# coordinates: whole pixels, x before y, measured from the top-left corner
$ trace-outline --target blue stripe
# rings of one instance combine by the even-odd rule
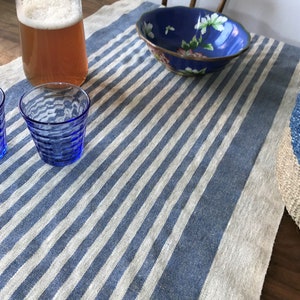
[[[26,153],[21,157],[2,174],[4,178],[8,176],[13,173],[17,166],[21,165],[25,162],[35,153],[36,153],[36,149],[33,147],[30,151]],[[93,99],[93,101],[101,100],[102,95],[103,95],[116,86],[125,76],[120,76],[99,92]],[[150,62],[148,65],[130,80],[128,84],[123,87],[126,88],[130,86],[144,73],[150,70],[153,65],[154,64]],[[18,91],[22,89],[18,86],[25,84],[21,82],[10,89],[7,93],[8,97],[12,100],[12,92],[15,100],[17,98],[15,94],[17,90]],[[18,143],[12,150],[14,153],[27,144],[31,138],[28,134],[28,136]],[[18,187],[22,186],[26,182],[28,178],[32,173],[28,173],[23,176],[15,183]],[[116,92],[105,105],[106,108],[114,102],[122,92],[118,91]],[[109,78],[108,74],[104,74],[106,75],[97,80],[93,86],[93,89],[99,88],[99,85],[102,80]],[[4,201],[10,196],[11,192],[10,190],[6,190],[0,197],[1,201]],[[133,70],[138,67],[138,62],[136,64],[130,67],[125,70],[124,74],[129,74]],[[94,114],[94,116],[89,116],[89,122],[91,122],[100,115],[98,109]],[[114,113],[106,123],[101,129],[101,130],[121,111],[119,108],[119,111]],[[41,161],[38,161],[38,166],[32,166],[32,169],[39,170],[41,163]],[[92,140],[94,136],[93,134],[86,136],[86,141]],[[150,79],[144,83],[146,84],[141,85],[140,90],[135,92],[137,93],[143,89],[150,80]],[[3,226],[9,221],[5,218],[1,221],[0,225]],[[25,125],[24,123],[22,126],[17,129],[18,132],[24,131]],[[119,66],[115,66],[112,70],[110,75],[116,72]],[[105,67],[102,65],[95,71],[98,72]],[[121,53],[117,53],[114,58],[109,61],[110,63]],[[128,56],[120,63],[123,64],[127,59],[128,61]],[[57,174],[57,170],[51,174],[52,176]],[[129,49],[132,45],[132,44],[127,46]],[[88,90],[92,93],[92,88]],[[104,109],[101,109],[101,113],[103,113]],[[19,114],[17,119],[21,119]],[[98,133],[100,131],[96,131],[94,134]],[[46,182],[50,179],[47,177]],[[130,102],[130,98],[126,103]],[[111,51],[114,47],[113,44]],[[131,97],[134,97],[133,93]],[[14,190],[15,186],[12,187]],[[104,43],[106,41],[101,41]]]
[[[83,225],[96,210],[124,173],[167,123],[184,101],[190,101],[187,107],[158,143],[122,189],[104,214],[68,260],[44,292],[41,299],[50,299],[70,276],[80,261],[133,189],[140,178],[173,137],[198,103],[203,95],[213,86],[222,72],[201,78],[180,78],[179,82],[155,105],[109,157],[101,157],[101,153],[140,117],[139,113],[149,105],[159,91],[176,75],[169,73],[144,97],[140,97],[139,101],[126,117],[85,156],[74,167],[64,180],[50,190],[49,193],[0,245],[0,258],[4,256],[47,212],[61,197],[71,183],[82,174],[82,170],[92,164],[98,164],[96,170],[70,199],[66,199],[65,205],[0,276],[0,290],[8,282],[19,269],[23,265],[32,257],[49,236],[74,208],[101,175],[130,147],[131,143],[150,122],[157,117],[157,123],[143,138],[128,157],[107,180],[94,198],[89,200],[81,214],[72,223],[40,262],[13,293],[12,299],[24,298],[79,231]],[[152,297],[154,299],[192,299],[198,297],[226,226],[271,125],[291,76],[300,55],[291,46],[285,46],[278,59],[260,90],[254,103],[237,135],[225,155],[192,216]],[[127,230],[136,215],[170,165],[190,136],[195,135],[196,141],[163,190],[127,249],[98,295],[98,299],[106,298],[111,295],[119,279],[124,273],[176,185],[194,159],[198,151],[215,125],[248,72],[255,69],[254,63],[267,40],[265,39],[219,108],[206,127],[199,133],[195,132],[196,127],[216,100],[221,91],[230,81],[234,72],[245,61],[238,59],[232,65],[228,74],[199,113],[194,117],[181,138],[170,151],[137,198],[107,243],[97,256],[70,295],[68,299],[77,299],[82,296]],[[125,56],[123,60],[105,73],[101,71],[128,49],[132,49],[139,39],[137,38],[107,61],[102,54],[89,63],[91,68],[95,63],[102,62],[96,71],[89,73],[89,79],[96,79],[95,83],[87,89],[89,93],[100,90],[93,99],[93,105],[98,108],[89,116],[89,122],[99,122],[94,130],[89,133],[86,139],[87,145],[130,105],[134,98],[143,92],[156,77],[163,71],[163,66],[156,70],[152,77],[147,79],[119,104],[118,98],[127,90],[145,73],[153,70],[155,62],[148,52],[141,54],[140,48]],[[255,76],[229,118],[192,177],[172,211],[144,263],[127,291],[126,299],[135,298],[142,287],[191,193],[195,188],[228,131],[239,114],[241,108],[277,45],[276,42],[257,68]],[[111,26],[95,33],[87,42],[89,56],[105,45],[131,25],[133,20],[143,12],[154,7],[152,3],[144,3],[138,9],[122,17]],[[51,168],[40,178],[35,186],[31,189],[0,217],[0,228],[9,222],[51,178],[62,171],[58,168]],[[24,185],[44,163],[39,160],[8,189],[0,194],[0,202],[4,202],[16,188]],[[144,67],[126,85],[117,91],[103,104],[102,99],[105,94],[116,89],[122,79],[136,69],[142,61]],[[28,89],[28,82],[22,81],[6,92],[12,109],[17,100],[24,89]],[[36,152],[34,147],[0,175],[2,181]],[[132,66],[128,66],[120,77],[110,80],[111,76],[123,65],[130,63],[134,56],[139,58]],[[188,94],[199,84],[199,80],[204,80],[204,88],[191,100]],[[106,54],[110,52],[132,35],[133,31],[107,49]],[[29,135],[11,150],[10,156],[28,142]],[[178,94],[183,83],[190,86],[177,99],[172,96]],[[172,106],[159,116],[159,111],[167,101]],[[10,134],[10,139],[24,129],[24,123]],[[283,68],[286,75],[284,83],[279,75]],[[9,121],[11,126],[21,116],[15,116]],[[116,107],[111,113],[107,115],[107,108]],[[274,83],[273,91],[269,90],[270,82]],[[287,62],[285,56],[294,58]],[[225,173],[233,176],[224,176]]]
[[[101,68],[98,68],[89,72],[86,82],[89,82],[93,77],[97,77],[102,74],[102,77],[97,80],[98,84],[96,82],[90,87],[85,90],[89,93],[92,90],[98,87],[99,83],[110,77],[110,76],[114,74],[115,68],[110,70],[106,73],[103,73],[102,70],[107,67],[112,63],[113,63],[115,59],[121,55],[129,49],[133,47],[136,42],[135,38],[131,43],[127,44],[125,48],[124,46],[109,59],[105,60],[101,64]],[[95,57],[89,64],[89,68],[91,68],[97,63],[108,55],[117,48],[118,44],[123,44],[127,39],[131,38],[134,33],[134,29],[126,35],[122,36],[122,39],[112,44],[110,48],[109,48],[100,55]],[[119,64],[119,66],[125,66],[134,58],[134,54],[137,54],[141,49],[136,49],[125,57]]]
[[[93,53],[107,44],[114,38],[120,34],[123,34],[124,30],[135,24],[140,15],[146,11],[152,9],[157,8],[156,4],[149,2],[144,2],[138,7],[127,14],[122,15],[120,18],[107,27],[97,31],[90,36],[87,40],[87,53],[89,57]]]
[[[38,220],[38,216],[37,212],[39,212],[39,215],[43,215],[43,213],[51,207],[59,196],[61,194],[65,191],[64,190],[60,190],[61,184],[54,189],[57,193],[56,197],[51,193],[49,193],[49,197],[39,205],[35,211],[25,219],[19,227],[19,229],[25,232]],[[32,255],[38,248],[40,244],[35,241],[40,239],[40,235],[46,238],[55,227],[56,223],[51,226],[51,222],[41,233],[29,246],[20,256],[18,260],[20,262],[25,261],[29,258],[27,253],[29,253]],[[72,202],[68,203],[72,207],[64,207],[64,208],[57,217],[56,220],[58,222],[64,218],[67,214],[75,205],[78,201],[77,199],[76,203]],[[11,248],[16,241],[10,239],[9,243],[11,244]],[[14,264],[15,272],[20,266]],[[10,272],[6,272],[11,274],[11,272],[10,267],[6,270]],[[26,225],[27,218],[31,222]],[[170,90],[170,96],[175,91]],[[100,152],[104,150],[100,148],[98,153],[102,153]],[[80,222],[77,227],[80,228],[81,224]],[[69,181],[67,177],[64,182]],[[119,128],[123,128],[122,123]],[[90,186],[94,182],[89,182]],[[120,134],[122,130],[119,130],[119,134]],[[130,119],[128,123],[130,125]],[[79,170],[82,168],[79,166]],[[82,191],[86,191],[83,188]],[[19,234],[15,236],[20,236]],[[30,278],[28,276],[28,281]],[[24,281],[24,286],[26,283]],[[48,234],[45,233],[48,231]],[[147,81],[146,84],[147,86]],[[82,163],[85,164],[87,163]]]
[[[96,120],[99,116],[105,115],[105,111],[113,105],[124,92],[132,86],[139,79],[143,76],[145,72],[150,72],[154,64],[150,61],[145,67],[129,80],[122,88],[115,91],[114,95],[109,98],[105,103],[101,104],[97,110],[91,115],[89,121],[90,123]],[[94,136],[100,132],[114,119],[131,103],[132,99],[144,90],[153,80],[152,78],[149,78],[139,86],[134,92],[127,96],[125,100],[121,103],[117,105],[113,112],[106,116],[104,120],[96,126],[90,136],[86,138],[87,144]],[[119,77],[105,86],[94,96],[93,101],[101,101],[102,97],[109,91],[113,89],[123,78],[123,74]],[[122,121],[122,126],[116,128],[114,132],[107,138],[114,139],[114,137],[122,133],[124,126],[127,126],[130,121],[128,118],[134,118],[139,111],[132,115],[129,115],[126,119]],[[138,66],[133,66],[126,69],[125,70],[124,74],[128,74],[134,70]],[[160,68],[154,73],[157,77],[164,69]],[[141,109],[140,104],[139,104],[138,108]]]
[[[195,127],[203,117],[211,104],[210,102],[194,122],[190,132],[188,131],[178,143],[174,149],[169,153],[164,162],[146,185],[144,189],[134,203],[125,217],[123,221],[116,230],[114,234],[95,260],[92,265],[84,276],[79,284],[70,296],[70,298],[75,297],[82,296],[88,286],[88,280],[94,279],[92,274],[96,274],[107,259],[111,251],[116,245],[121,238],[135,216],[151,192],[162,175],[167,169],[169,165],[180,150],[192,132]],[[196,105],[201,97],[212,85],[217,78],[216,76],[210,78],[205,86],[177,121],[166,134],[161,141],[148,157],[146,158],[144,163],[130,179],[127,183],[125,189],[119,194],[120,200],[126,199],[127,196],[145,170],[147,170],[149,166],[172,137],[179,127],[188,116],[190,112]],[[114,271],[112,277],[108,279],[107,283],[99,295],[99,298],[108,297],[112,290],[110,285],[118,280],[116,278],[124,272],[119,268],[125,268],[130,261],[138,245],[133,242],[133,246],[128,249],[125,256],[123,256],[118,266]],[[136,239],[141,243],[145,235],[154,222],[151,218],[149,222],[145,222],[147,229],[142,229],[137,235]],[[177,109],[180,104],[187,99],[187,95],[184,93],[174,104],[165,117]],[[191,91],[198,82],[197,78],[192,81],[191,86],[186,90]],[[159,205],[157,201],[155,208],[157,209],[164,203],[165,197],[164,196]],[[162,119],[158,121],[158,126],[163,126],[167,121],[162,122]],[[174,183],[180,179],[180,175],[176,180],[173,177],[171,181],[174,185]],[[150,142],[153,138],[152,135],[149,140]],[[119,207],[121,203],[117,203],[117,207]],[[154,221],[157,212],[156,210],[155,212]],[[227,83],[229,77],[225,80]],[[146,144],[149,142],[146,139]],[[171,192],[172,188],[168,190]],[[171,90],[171,96],[173,93]]]
[[[74,178],[78,178],[86,165],[90,165],[98,155],[104,151],[104,149],[114,140],[109,137],[103,141],[93,149],[94,155],[92,154],[84,157],[76,166],[71,173],[67,174],[63,181],[58,184],[31,212],[16,228],[13,232],[3,243],[6,251],[1,252],[1,256],[8,252],[22,236],[26,232],[50,209],[65,191],[69,183],[71,184]],[[102,173],[114,160],[116,156],[111,156],[105,166],[100,166],[96,173],[92,175],[86,183],[62,209],[56,216],[27,247],[18,258],[18,262],[8,267],[4,273],[0,277],[0,287],[5,284],[11,274],[13,274],[37,251],[40,245],[75,206],[85,193],[94,183],[98,178],[97,173]],[[69,231],[56,244],[56,248],[66,244],[81,227],[84,222],[90,215],[97,205],[92,204],[87,207],[88,215],[81,219],[75,224],[76,228],[72,233],[72,235],[68,235]],[[38,190],[56,174],[60,169],[54,168],[49,170],[34,188]],[[27,290],[31,287],[27,282],[33,282],[32,276],[40,275],[35,279],[38,280],[41,275],[38,271],[38,266],[34,271],[24,282],[19,289],[26,285]],[[132,95],[128,95],[128,101],[147,86],[152,81],[148,78]],[[113,135],[115,137],[123,132],[124,126],[128,126],[136,114],[132,114],[127,120],[127,125],[122,123],[117,132]],[[19,200],[25,205],[32,198],[28,195],[35,193],[31,190]],[[44,259],[48,267],[53,259],[63,250],[64,245],[56,255],[50,252],[51,259],[47,257]],[[117,149],[119,155],[123,150],[135,136],[131,135],[128,140]],[[161,72],[161,68],[153,75],[157,76]],[[46,269],[41,262],[43,273]],[[165,77],[165,84],[167,83],[168,77]],[[18,209],[14,210],[14,214],[20,208],[18,204]],[[143,104],[149,104],[145,100]],[[140,112],[137,108],[136,113]],[[106,120],[102,121],[107,124]],[[68,238],[64,238],[67,234]],[[56,251],[54,248],[52,251]]]
[[[88,216],[85,214],[89,213],[89,206],[96,207],[98,206],[100,202],[114,186],[117,181],[145,147],[149,144],[149,141],[153,135],[157,134],[160,127],[157,125],[127,159],[120,166],[111,176],[95,198],[91,201],[83,215],[85,220]],[[81,246],[70,259],[66,266],[66,269],[74,268],[86,252],[90,246],[103,230],[106,225],[110,220],[112,216],[117,210],[126,197],[119,195],[98,222],[94,229]],[[117,149],[113,152],[111,156],[106,159],[96,172],[102,174],[115,159],[122,154],[122,152],[139,133],[148,122],[155,117],[157,112],[166,101],[162,100],[153,108],[145,118],[132,132]],[[126,126],[130,125],[132,116],[138,114],[141,109],[143,109],[143,106],[148,104],[150,99],[148,96],[144,99],[140,100],[141,107],[137,107],[128,121]],[[64,271],[57,275],[55,286],[64,282],[70,274]],[[167,84],[172,77],[172,74],[168,74],[162,81],[161,84]],[[178,85],[168,92],[167,97],[170,97],[179,87]],[[125,126],[119,123],[117,129],[121,135],[122,131]],[[108,244],[103,251],[105,254],[102,258],[106,257],[107,254],[110,254],[111,250],[106,250],[106,248],[110,246]],[[94,278],[89,276],[87,280],[83,280],[83,284],[86,286],[89,281]],[[125,188],[129,194],[128,184]],[[119,239],[113,241],[113,243],[117,243]],[[93,266],[88,270],[94,270],[94,266]],[[185,81],[187,79],[182,78],[181,81]],[[170,117],[171,113],[169,111],[168,116]],[[45,298],[50,295],[46,294]],[[99,263],[96,267],[100,267]]]
[[[64,180],[64,183],[60,183],[54,190],[50,191],[48,195],[14,231],[3,243],[0,254],[2,258],[15,244],[39,219],[58,199],[68,185],[65,185],[66,181],[72,182],[75,171],[69,177]],[[40,237],[46,238],[56,226],[49,224],[44,228],[40,235],[36,237],[26,250],[20,255],[18,264],[14,264],[8,267],[2,275],[0,286],[4,286],[11,275],[15,273],[20,266],[30,257],[34,254],[39,247],[40,242],[36,242],[42,238]],[[54,175],[58,173],[59,169],[53,168],[43,176],[34,188],[27,193],[9,210],[5,213],[1,219],[1,226],[4,226],[11,218],[17,212],[26,204],[31,200],[31,196],[43,186],[44,182],[48,182]],[[23,93],[24,90],[29,88],[27,81],[23,81],[12,87],[7,93],[8,97],[16,103],[17,97],[16,93]],[[31,170],[38,170],[41,166],[42,162],[40,160],[31,167],[29,171],[18,180],[14,185],[23,186],[32,174]],[[13,165],[8,170],[7,176],[19,165],[30,158],[31,156],[36,150],[34,148],[23,156]],[[68,204],[70,208],[60,213],[55,220],[55,224],[60,220],[64,219],[68,212],[73,208],[80,198],[77,198],[77,202],[71,201]],[[10,196],[11,190],[15,190],[15,186],[12,186],[1,195],[3,200]],[[27,138],[23,140],[21,145],[12,149],[14,152],[27,143],[30,137],[28,135]],[[76,170],[79,177],[83,166],[78,166]],[[142,89],[147,85],[147,81],[139,88]],[[121,18],[118,22],[122,23],[122,27],[124,30],[124,25]],[[148,70],[149,65],[145,67],[144,72]],[[102,43],[106,43],[105,39],[101,39]],[[80,164],[84,165],[83,160]],[[111,38],[113,37],[113,33],[111,33]],[[110,88],[114,88],[113,84]],[[118,80],[114,82],[117,84]]]
[[[55,188],[56,196],[51,193],[41,202],[40,206],[31,213],[18,228],[20,230],[29,229],[48,208],[50,208],[64,191],[67,182],[71,181],[75,177],[79,176],[84,165],[89,165],[88,159],[92,163],[94,159],[94,155],[84,157],[81,161],[67,178],[57,186]],[[76,202],[71,201],[67,204],[73,206],[69,207],[64,207],[56,217],[55,222],[50,222],[43,230],[38,237],[43,237],[44,240],[52,231],[56,226],[57,223],[64,218],[67,214],[75,205],[83,195],[79,195]],[[95,180],[98,178],[97,173],[101,173],[115,160],[115,154],[109,158],[106,164],[99,167],[94,177],[89,179],[85,187],[76,194],[84,194],[89,187],[93,185]],[[39,245],[36,244],[36,240],[35,239],[17,260],[22,264],[37,250]],[[83,223],[90,215],[97,205],[91,203],[86,210],[89,213],[82,220],[78,220],[78,223],[75,224],[76,228],[73,233],[74,234],[79,230]],[[114,136],[121,134],[124,129],[124,126],[128,126],[137,113],[141,110],[138,107],[131,116],[125,120],[127,124],[120,124],[117,130],[119,131],[112,135]],[[106,139],[93,150],[97,155],[103,151],[112,141],[110,137],[109,139]],[[120,153],[139,132],[137,129],[133,134],[115,151]],[[150,83],[152,79],[148,79],[131,95],[127,96],[129,101]],[[60,244],[65,245],[73,236],[73,235],[61,239]],[[22,285],[29,287],[28,282],[32,281],[30,276]],[[162,83],[167,84],[170,76],[169,74]],[[149,102],[146,98],[143,102],[144,106],[150,103]],[[157,76],[163,70],[159,69],[154,76]],[[19,265],[14,265],[15,271],[21,266]],[[48,257],[44,259],[49,266],[50,261],[47,261]],[[37,274],[39,270],[36,269],[33,274]],[[155,117],[155,112],[152,112],[152,117]],[[13,245],[16,241],[10,241],[9,241]],[[26,219],[28,219],[28,224],[25,223]],[[119,177],[122,173],[118,173]],[[11,269],[8,273],[12,273]],[[65,234],[68,235],[69,231]],[[90,210],[91,206],[93,210]],[[52,257],[53,260],[56,257]],[[43,274],[39,274],[40,277]],[[42,269],[45,270],[44,266]],[[135,81],[134,77],[133,81]],[[21,285],[20,289],[22,289]]]
[[[196,299],[199,295],[225,229],[243,189],[263,143],[268,133],[295,68],[294,62],[285,69],[285,80],[275,83],[285,63],[288,47],[284,47],[278,60],[267,77],[242,125],[218,167],[217,171],[209,183],[194,212],[163,274],[152,297],[154,299],[164,299],[176,295],[175,299]],[[251,85],[253,86],[266,65],[266,61],[258,67],[254,80]],[[199,176],[203,171],[201,167],[196,170],[195,175]],[[204,161],[208,164],[211,157],[207,157]],[[270,82],[274,83],[273,89],[270,91]],[[168,290],[164,289],[163,286],[168,286]],[[199,232],[199,228],[204,229]],[[178,270],[175,274],[173,270]]]
[[[133,254],[141,241],[141,236],[146,235],[154,222],[157,215],[162,208],[166,200],[174,189],[178,181],[191,163],[202,144],[206,139],[211,130],[215,125],[231,98],[229,94],[226,101],[223,102],[219,109],[211,120],[207,127],[199,137],[196,143],[172,177],[167,185],[165,189],[159,197],[153,210],[149,214],[136,238],[135,242],[135,238],[126,253],[120,262],[120,268],[116,268],[112,276],[119,277],[124,272],[125,268],[130,261],[131,252]],[[182,197],[179,201],[167,223],[164,230],[161,233],[161,238],[153,247],[153,252],[148,256],[142,269],[138,274],[129,289],[127,295],[129,299],[133,296],[133,291],[137,292],[143,283],[142,278],[146,278],[151,269],[152,265],[156,262],[154,257],[158,254],[158,242],[162,248],[168,236],[167,232],[170,233],[173,226],[177,219],[182,207],[186,204],[187,198]],[[208,110],[216,99],[219,94],[221,89],[226,85],[235,71],[241,61],[239,60],[219,87],[212,96],[209,102],[204,106],[202,110],[195,118],[185,133],[182,140],[180,140],[173,150],[173,151],[168,154],[169,160],[167,159],[161,167],[166,169],[169,163],[185,143],[187,138],[193,133],[197,125],[203,118]],[[199,93],[187,110],[187,114],[182,115],[183,119],[187,118],[191,109],[201,97]],[[195,187],[189,186],[188,190],[183,195],[188,196]],[[105,286],[99,298],[109,292],[109,290],[105,291]],[[241,76],[242,77],[247,75],[248,69],[246,68]],[[155,184],[155,178],[160,178],[160,174],[155,174],[153,179]],[[258,50],[255,57],[260,53],[260,48]],[[147,194],[146,191],[143,191],[142,195]],[[196,183],[201,179],[198,177]],[[140,198],[137,202],[141,202]],[[125,227],[124,223],[121,227]],[[206,169],[200,168],[204,171]],[[202,90],[201,93],[206,91]]]

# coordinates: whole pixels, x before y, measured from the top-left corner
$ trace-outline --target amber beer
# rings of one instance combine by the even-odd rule
[[[81,2],[77,0],[51,0],[48,5],[46,0],[33,0],[25,0],[21,1],[17,0],[17,10],[20,27],[20,35],[22,52],[23,66],[26,77],[33,85],[49,82],[68,82],[77,85],[81,85],[85,80],[88,70],[83,23],[82,19]],[[23,8],[18,8],[19,1]],[[79,3],[79,8],[74,4]],[[26,6],[27,2],[31,4]],[[55,6],[49,9],[51,5]]]

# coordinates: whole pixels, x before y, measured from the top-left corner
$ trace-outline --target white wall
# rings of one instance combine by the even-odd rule
[[[245,26],[248,31],[256,33],[292,44],[300,47],[300,0],[227,0],[223,13],[241,23]],[[197,6],[213,10],[217,8],[219,0],[197,0]],[[181,5],[188,5],[190,1],[188,0],[168,0],[168,6]],[[154,2],[160,4],[161,0],[151,0]]]

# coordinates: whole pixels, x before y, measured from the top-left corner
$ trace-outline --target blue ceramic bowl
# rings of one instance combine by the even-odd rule
[[[178,74],[189,76],[202,75],[220,70],[231,60],[245,51],[249,46],[251,39],[250,35],[244,27],[240,24],[222,14],[199,8],[193,8],[177,6],[175,7],[164,7],[153,10],[142,15],[136,24],[136,28],[139,35],[146,43],[154,56],[159,61],[168,69]]]

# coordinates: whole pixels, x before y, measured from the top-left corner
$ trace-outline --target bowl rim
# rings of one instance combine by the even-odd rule
[[[251,43],[251,36],[248,30],[241,23],[222,13],[212,11],[208,9],[197,7],[192,8],[184,6],[178,6],[166,7],[160,6],[160,7],[148,11],[143,13],[139,18],[135,25],[138,36],[154,49],[171,55],[179,58],[184,59],[195,61],[210,62],[232,59],[240,55],[248,49]],[[169,10],[174,10],[180,8],[188,10],[192,10],[205,11],[209,13],[216,13],[222,16],[224,16],[229,20],[240,26],[243,29],[247,36],[247,42],[246,46],[239,51],[237,53],[225,56],[202,57],[192,56],[185,56],[176,52],[162,47],[155,44],[146,38],[140,30],[138,25],[141,21],[144,16],[148,14],[153,13],[162,9]]]

